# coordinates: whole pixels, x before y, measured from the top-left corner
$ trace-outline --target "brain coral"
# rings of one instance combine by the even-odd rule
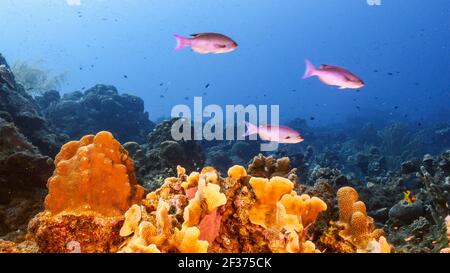
[[[79,213],[87,211],[93,211],[105,216],[120,216],[134,203],[138,202],[142,197],[144,192],[142,187],[138,185],[135,177],[133,163],[119,142],[114,139],[111,133],[103,131],[95,135],[87,135],[79,141],[71,141],[64,145],[55,160],[56,168],[53,175],[48,182],[49,193],[45,200],[45,209],[55,214],[64,211],[70,211]]]

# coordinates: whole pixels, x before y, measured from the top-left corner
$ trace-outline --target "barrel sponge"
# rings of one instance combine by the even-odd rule
[[[337,199],[338,203],[339,211],[340,222],[345,223],[349,223],[353,212],[353,207],[354,203],[358,201],[359,197],[358,193],[357,192],[354,188],[350,187],[343,187],[338,190],[337,195]]]
[[[86,135],[78,141],[72,141],[65,144],[55,159],[55,171],[47,184],[49,192],[45,200],[45,209],[55,214],[64,211],[74,213],[94,212],[104,216],[121,216],[133,204],[141,200],[145,190],[137,184],[132,161],[129,157],[127,151],[113,137],[111,133],[104,131],[94,135]]]
[[[233,179],[238,180],[242,178],[247,176],[247,172],[245,168],[243,166],[237,165],[235,165],[230,168],[229,167],[228,173],[228,177],[229,177]]]

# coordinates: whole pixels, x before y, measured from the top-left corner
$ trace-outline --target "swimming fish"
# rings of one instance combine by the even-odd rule
[[[414,203],[416,202],[416,198],[414,194],[410,191],[408,190],[403,192],[404,197],[404,201],[410,204]]]
[[[244,136],[250,136],[248,135],[258,134],[262,140],[267,141],[271,141],[286,144],[295,144],[304,141],[304,138],[300,134],[300,133],[293,129],[286,126],[278,125],[280,126],[266,125],[261,125],[258,127],[252,123],[246,122],[246,126],[247,128],[246,132]]]
[[[175,49],[177,51],[190,46],[194,52],[202,54],[206,54],[213,53],[213,54],[226,53],[233,51],[238,47],[237,43],[230,38],[224,35],[216,33],[200,33],[198,34],[191,34],[192,38],[189,38],[177,35],[174,35],[177,41],[177,45]]]
[[[324,83],[328,85],[337,86],[341,89],[358,89],[364,87],[365,83],[355,75],[347,69],[335,66],[329,65],[322,65],[318,68],[314,67],[314,65],[308,60],[306,60],[306,70],[303,79],[310,78],[308,77],[316,76]]]

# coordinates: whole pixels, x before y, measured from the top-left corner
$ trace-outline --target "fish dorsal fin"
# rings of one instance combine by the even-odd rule
[[[322,64],[320,67],[320,69],[326,69],[331,67],[331,66],[326,64]]]
[[[197,34],[191,34],[190,36],[195,38],[203,34],[199,33],[195,33]]]

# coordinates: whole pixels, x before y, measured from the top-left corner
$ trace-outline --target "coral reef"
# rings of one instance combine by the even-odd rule
[[[78,139],[84,135],[94,133],[105,130],[112,132],[118,140],[122,142],[133,141],[140,143],[145,143],[148,135],[155,126],[149,119],[148,113],[144,111],[144,101],[138,97],[126,94],[119,95],[118,91],[114,86],[104,85],[97,85],[83,92],[78,91],[66,94],[61,98],[52,91],[45,92],[36,98],[47,120],[62,133],[66,134],[72,139]]]
[[[315,245],[306,238],[306,228],[314,223],[318,215],[327,208],[326,204],[317,197],[311,197],[305,194],[299,196],[293,191],[294,183],[283,177],[274,176],[270,180],[262,177],[250,177],[243,167],[236,165],[229,169],[227,178],[221,179],[215,169],[206,166],[200,173],[194,172],[187,176],[184,168],[178,167],[178,176],[166,179],[164,185],[156,191],[149,193],[140,206],[135,205],[128,210],[125,222],[120,233],[127,238],[127,242],[120,251],[127,252],[287,252],[316,252]]]
[[[154,190],[161,186],[164,180],[168,176],[172,176],[176,175],[176,169],[178,165],[184,166],[187,170],[196,171],[204,165],[204,155],[200,146],[196,141],[188,140],[174,141],[171,134],[171,130],[173,123],[178,119],[174,119],[158,124],[149,135],[147,143],[142,145],[135,143],[126,143],[124,146],[128,149],[136,167],[136,174],[139,180],[147,189]]]

